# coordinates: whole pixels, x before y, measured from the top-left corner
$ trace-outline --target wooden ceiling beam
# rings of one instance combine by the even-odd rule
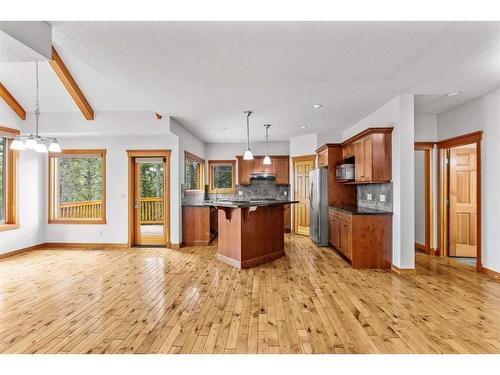
[[[56,74],[59,78],[76,104],[79,108],[84,116],[88,120],[94,120],[94,112],[87,100],[69,71],[62,60],[54,47],[52,47],[52,58],[49,62]]]
[[[26,120],[26,112],[24,109],[14,97],[2,83],[0,81],[0,95],[4,100],[11,108],[22,120]]]

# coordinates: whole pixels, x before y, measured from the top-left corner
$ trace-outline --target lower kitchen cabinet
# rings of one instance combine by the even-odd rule
[[[182,242],[184,246],[206,246],[214,239],[217,234],[218,218],[217,211],[214,207],[202,206],[182,206]]]
[[[346,258],[350,260],[353,268],[361,268],[390,269],[392,262],[392,215],[385,213],[358,213],[354,208],[352,213],[330,207],[329,214],[329,239],[330,245],[336,249]]]

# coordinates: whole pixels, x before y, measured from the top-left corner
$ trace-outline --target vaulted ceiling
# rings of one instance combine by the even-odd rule
[[[242,142],[245,137],[245,110],[254,110],[251,120],[252,135],[256,140],[264,136],[263,123],[272,123],[271,140],[286,140],[293,136],[314,132],[341,131],[399,94],[416,94],[416,112],[429,114],[441,112],[498,88],[500,83],[500,23],[496,22],[52,22],[54,44],[95,111],[126,111],[145,110],[174,116],[190,130],[208,142]],[[0,63],[0,79],[13,93],[26,110],[32,111],[34,102],[34,65],[29,63]],[[46,112],[79,111],[47,63],[41,63],[41,109]],[[446,97],[447,92],[461,92],[460,96]],[[317,110],[311,107],[318,103],[324,105]]]

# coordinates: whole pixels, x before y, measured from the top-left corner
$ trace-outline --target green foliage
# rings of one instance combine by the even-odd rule
[[[228,188],[232,188],[232,165],[218,165],[214,166],[213,165],[214,184],[213,188],[218,188],[223,189]]]
[[[186,158],[185,163],[185,190],[201,190],[203,186],[200,186],[199,178],[200,174],[200,166],[199,162]]]
[[[141,197],[163,197],[164,185],[164,180],[163,176],[164,172],[163,167],[163,163],[159,162],[154,163],[140,163],[140,175]]]
[[[102,161],[102,157],[59,157],[57,160],[57,186],[60,203],[103,200]]]

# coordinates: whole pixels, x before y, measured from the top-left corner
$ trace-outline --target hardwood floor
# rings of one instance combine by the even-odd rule
[[[475,353],[500,352],[500,283],[475,272],[472,268],[454,261],[417,254],[417,275],[402,276],[386,271],[352,270],[332,249],[316,247],[308,238],[286,235],[286,257],[259,267],[240,271],[215,260],[216,246],[184,248],[180,250],[150,249],[103,250],[37,250],[0,261],[0,352],[5,353]]]

